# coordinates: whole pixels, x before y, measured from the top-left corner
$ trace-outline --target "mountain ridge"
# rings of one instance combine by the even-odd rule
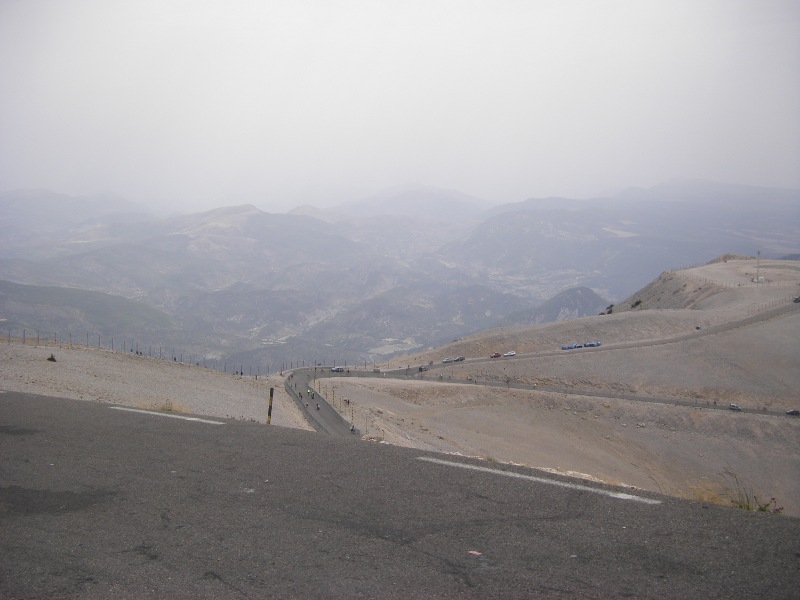
[[[326,349],[311,338],[316,335],[354,361],[398,345],[384,340],[410,340],[423,347],[504,323],[514,312],[535,319],[556,319],[587,312],[561,293],[578,287],[590,290],[604,307],[640,289],[657,273],[727,253],[751,255],[758,249],[787,254],[800,253],[800,193],[735,187],[730,210],[719,212],[731,187],[705,183],[693,192],[699,203],[662,201],[666,188],[641,194],[625,191],[623,200],[606,198],[584,201],[552,200],[550,208],[507,206],[506,210],[458,211],[463,194],[454,193],[456,204],[432,205],[431,194],[398,200],[406,214],[384,214],[380,201],[362,215],[328,221],[304,214],[265,213],[250,203],[164,218],[125,219],[113,210],[131,208],[127,205],[108,205],[107,213],[97,214],[89,200],[65,222],[33,205],[16,218],[9,193],[3,195],[7,207],[0,228],[13,232],[35,213],[42,222],[30,237],[0,237],[0,279],[26,285],[75,287],[125,296],[169,314],[185,334],[186,344],[202,355],[215,356],[253,352],[272,365],[288,350],[297,356]],[[14,313],[6,317],[35,327],[35,315]],[[763,200],[755,213],[746,198]],[[21,195],[16,199],[24,204],[37,195]],[[723,196],[703,201],[716,188]],[[555,305],[542,310],[534,317],[536,309],[549,301]],[[408,311],[416,302],[427,308]]]

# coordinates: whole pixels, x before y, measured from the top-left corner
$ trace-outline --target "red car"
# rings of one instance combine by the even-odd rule
[[[490,357],[491,358],[497,358],[501,356],[502,355],[498,352],[494,352]]]

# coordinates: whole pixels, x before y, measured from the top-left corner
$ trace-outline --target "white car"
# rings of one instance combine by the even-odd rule
[[[449,357],[442,359],[442,363],[450,363],[454,362],[454,358],[450,357]]]
[[[517,352],[513,351],[509,351],[505,353],[504,352],[503,356],[508,357],[515,356]]]

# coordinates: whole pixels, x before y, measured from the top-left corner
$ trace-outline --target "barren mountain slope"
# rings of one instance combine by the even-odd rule
[[[274,389],[272,425],[311,429],[299,409],[284,389],[284,377],[274,374],[268,377],[239,376],[197,366],[107,350],[62,344],[23,345],[18,341],[0,343],[0,390],[17,391],[35,394],[120,404],[145,409],[162,410],[266,422],[270,387]],[[53,353],[56,363],[46,360]]]
[[[382,368],[409,368],[409,379],[340,377],[319,380],[318,389],[370,439],[413,447],[459,453],[552,469],[691,498],[725,501],[738,491],[747,491],[765,501],[774,495],[789,515],[800,516],[800,419],[782,414],[785,408],[800,408],[800,305],[790,301],[798,292],[798,262],[730,261],[667,274],[610,314],[556,324],[489,331],[422,354],[394,359]],[[284,390],[282,376],[243,378],[198,367],[95,349],[24,345],[6,340],[0,346],[0,390],[13,390],[217,416],[265,421],[269,387],[276,388],[272,425],[308,428],[299,410]],[[622,392],[693,404],[655,403],[615,398]],[[600,340],[602,347],[562,351],[563,343]],[[488,359],[491,351],[517,350],[514,358]],[[539,383],[536,389],[504,389],[505,383]],[[757,412],[733,412],[721,407],[732,401]],[[443,356],[467,356],[465,362],[441,364]],[[430,371],[420,373],[415,366],[433,361]],[[766,283],[755,285],[750,281],[757,271]],[[45,360],[52,351],[58,359],[55,363]],[[451,383],[462,378],[471,384]]]
[[[680,272],[666,273],[630,301],[626,310],[615,310],[610,314],[557,324],[497,330],[473,336],[421,354],[391,360],[388,368],[408,368],[410,381],[329,379],[322,388],[350,398],[348,414],[368,436],[396,443],[583,473],[602,479],[688,497],[702,497],[737,487],[729,472],[761,499],[776,496],[789,514],[800,515],[800,419],[784,415],[785,409],[800,408],[800,305],[791,301],[798,291],[798,263],[785,261],[759,261],[758,270],[766,283],[754,284],[757,260],[730,260]],[[562,344],[600,340],[602,347],[563,351]],[[726,408],[731,401],[762,413],[737,413]],[[618,398],[630,394],[663,400],[659,404]],[[502,384],[539,384],[537,390],[503,389]],[[489,359],[489,353],[516,350],[517,357]],[[463,362],[441,364],[443,356],[466,356]],[[419,372],[416,366],[431,363],[429,371]],[[677,308],[646,309],[659,304]]]

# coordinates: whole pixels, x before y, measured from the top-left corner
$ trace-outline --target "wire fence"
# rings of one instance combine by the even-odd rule
[[[31,330],[25,329],[18,331],[8,329],[6,338],[7,344],[18,344],[29,346],[49,348],[81,348],[106,351],[128,356],[134,356],[167,361],[179,364],[211,369],[241,377],[252,377],[256,379],[261,376],[268,376],[277,370],[268,365],[262,374],[261,366],[247,365],[203,357],[197,353],[169,348],[162,345],[145,344],[125,339],[121,340],[112,336],[91,335],[87,332],[76,336],[69,332],[63,336],[54,331]]]
[[[258,377],[305,367],[339,367],[380,372],[377,364],[357,361],[349,362],[326,361],[298,359],[286,361],[273,365],[245,365],[241,362],[206,357],[196,352],[180,350],[165,345],[147,344],[134,340],[84,332],[75,336],[71,331],[63,334],[46,329],[23,329],[15,331],[10,328],[7,332],[7,344],[17,343],[23,345],[51,347],[88,348],[173,362],[179,364],[207,368],[242,377]],[[759,277],[736,281],[711,278],[692,273],[691,269],[709,264],[699,264],[669,269],[667,273],[677,273],[705,284],[729,288],[746,287],[773,288],[794,288],[798,290],[789,296],[749,305],[747,311],[748,316],[771,310],[796,300],[800,292],[800,281],[773,281]],[[762,253],[761,260],[778,259],[778,255],[772,258]],[[390,358],[385,367],[390,368]]]
[[[178,364],[211,369],[241,377],[252,377],[256,379],[260,377],[306,367],[337,367],[356,370],[371,370],[377,366],[366,361],[359,362],[294,359],[274,365],[246,365],[242,361],[237,362],[205,357],[196,352],[180,350],[164,345],[150,344],[98,334],[82,333],[74,336],[71,331],[64,334],[49,330],[24,328],[20,330],[7,329],[6,344],[19,344],[28,346],[50,348],[84,348],[172,362]]]
[[[773,257],[761,253],[760,258],[751,257],[751,260],[755,260],[754,273],[744,273],[745,277],[740,276],[732,278],[714,277],[709,277],[707,272],[699,273],[692,271],[700,267],[709,266],[709,263],[702,263],[669,269],[666,273],[679,274],[687,278],[706,284],[727,288],[784,288],[795,287],[800,294],[800,261],[791,259],[780,258],[777,254]],[[791,269],[798,275],[794,278],[784,279],[779,281],[770,279],[769,269],[775,266],[770,262],[777,260],[783,261],[792,260],[799,266],[792,265]],[[763,268],[765,274],[761,275],[760,268]]]
[[[800,262],[799,260],[789,255],[785,252],[776,252],[770,251],[766,252],[762,251],[758,256],[736,257],[731,257],[727,259],[723,259],[724,262],[736,260],[769,261],[793,261]],[[718,261],[711,262],[706,261],[681,266],[668,269],[668,272],[682,271],[711,265]]]
[[[737,281],[712,278],[695,274],[690,271],[685,272],[681,271],[680,274],[689,279],[695,280],[705,284],[709,284],[727,288],[745,288],[749,287],[756,288],[787,288],[792,287],[797,288],[800,293],[800,283],[789,281],[771,281],[764,277],[752,278],[745,281]]]

